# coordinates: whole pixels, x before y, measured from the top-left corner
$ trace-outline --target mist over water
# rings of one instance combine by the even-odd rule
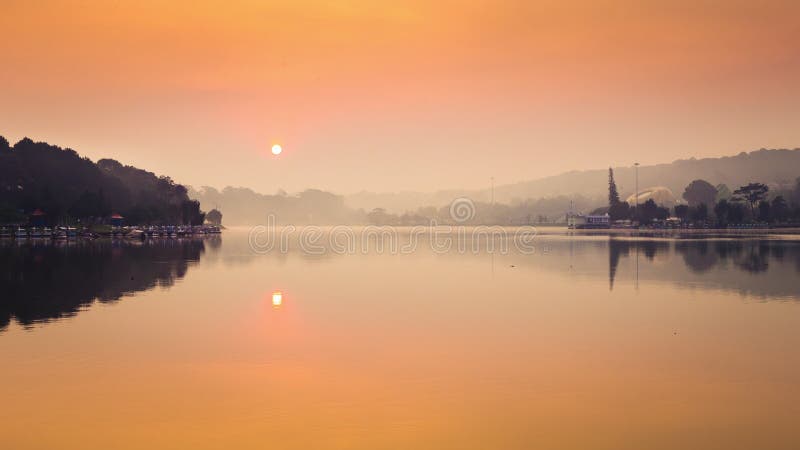
[[[217,1],[6,0],[0,3],[0,95],[0,450],[800,450],[800,88],[800,1],[747,2],[647,1]]]
[[[800,242],[793,236],[759,235],[734,239],[725,236],[629,237],[540,232],[533,241],[533,251],[458,251],[458,235],[451,251],[433,251],[423,238],[413,253],[391,253],[374,246],[352,252],[310,254],[297,245],[262,253],[253,251],[247,229],[234,229],[215,239],[151,240],[136,245],[111,240],[60,245],[2,240],[0,247],[2,330],[0,334],[0,394],[15,407],[0,411],[0,427],[10,448],[85,448],[87,441],[114,448],[174,447],[211,448],[484,448],[487,441],[503,448],[678,448],[704,442],[703,448],[791,448],[800,438],[794,424],[799,396],[800,364],[794,356],[800,342],[800,293],[795,282],[800,268]],[[410,234],[398,231],[401,246]],[[169,435],[152,432],[165,426]]]

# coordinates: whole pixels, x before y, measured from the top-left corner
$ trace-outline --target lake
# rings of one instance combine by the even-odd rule
[[[433,248],[427,235],[409,252],[358,244],[353,248],[331,244],[264,247],[250,229],[233,229],[206,239],[168,239],[137,242],[103,240],[60,243],[6,240],[0,241],[0,383],[2,448],[16,449],[531,449],[800,449],[800,236],[776,234],[711,234],[614,236],[541,229],[526,249],[459,246]],[[411,232],[401,229],[398,239],[407,243]]]

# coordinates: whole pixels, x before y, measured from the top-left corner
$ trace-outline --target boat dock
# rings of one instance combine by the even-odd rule
[[[200,226],[176,225],[168,225],[166,226],[116,226],[102,232],[92,231],[91,228],[62,226],[52,228],[46,227],[24,227],[20,226],[12,227],[5,226],[0,228],[0,238],[11,239],[51,239],[55,240],[84,238],[91,239],[106,237],[134,239],[192,237],[201,237],[207,235],[216,235],[221,233],[221,228],[217,226],[206,225]]]

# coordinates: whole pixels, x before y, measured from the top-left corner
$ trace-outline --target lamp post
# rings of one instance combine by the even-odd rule
[[[635,161],[634,167],[635,165],[635,192],[634,196],[635,200],[635,213],[639,214],[638,213],[638,171],[639,163]]]
[[[636,248],[635,265],[635,290],[638,291],[639,287],[639,247],[637,242]],[[635,165],[635,214],[638,215],[638,171],[639,163],[635,162],[634,167]]]
[[[491,183],[491,204],[493,207],[494,203],[494,176],[490,177]]]

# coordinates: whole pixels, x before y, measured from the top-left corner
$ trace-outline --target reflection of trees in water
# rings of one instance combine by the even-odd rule
[[[130,243],[126,242],[97,241],[91,242],[80,241],[66,245],[36,244],[17,246],[13,244],[0,246],[0,291],[3,295],[0,305],[0,329],[6,328],[12,317],[21,324],[26,325],[73,315],[96,300],[103,302],[114,302],[126,294],[150,289],[156,286],[170,286],[185,275],[190,264],[199,260],[205,249],[204,240],[185,240],[181,239]]]
[[[710,242],[702,240],[688,240],[686,241],[678,241],[675,246],[676,252],[682,255],[685,264],[693,273],[704,273],[711,269],[719,263],[720,257],[719,253],[710,248]]]
[[[796,269],[800,272],[800,245],[790,244],[781,241],[759,240],[718,240],[686,239],[675,241],[674,247],[675,252],[681,255],[686,266],[692,273],[703,274],[718,266],[725,265],[750,273],[761,273],[769,270],[770,260],[780,262],[787,258],[796,260]],[[669,241],[640,241],[610,238],[609,243],[609,286],[612,290],[621,256],[630,257],[637,252],[649,260],[654,260],[659,254],[670,251]]]
[[[725,264],[729,261],[737,268],[750,273],[760,273],[768,270],[770,258],[779,262],[783,260],[787,252],[798,254],[796,246],[787,246],[784,242],[761,240],[721,240],[719,241],[683,241],[676,243],[676,251],[681,254],[687,267],[694,273],[703,273],[718,265]]]
[[[648,260],[653,261],[658,253],[669,250],[669,243],[661,241],[646,240],[648,241],[620,240],[609,238],[609,289],[613,290],[614,281],[621,256],[629,256],[631,252],[640,253]]]
[[[739,268],[745,271],[753,273],[758,273],[766,271],[769,267],[770,247],[767,243],[762,241],[758,243],[750,243],[753,245],[748,245],[737,257],[733,262]]]
[[[614,281],[616,276],[617,268],[619,264],[620,257],[623,255],[627,256],[629,252],[629,246],[627,241],[618,241],[610,238],[609,243],[609,290],[613,290]]]
[[[214,252],[218,251],[221,247],[222,241],[221,236],[217,234],[218,235],[213,235],[206,238],[202,241],[208,246],[208,248]]]
[[[638,247],[639,251],[643,253],[647,259],[651,261],[655,259],[656,255],[660,252],[664,252],[669,250],[669,243],[661,241],[634,241],[634,247]]]

